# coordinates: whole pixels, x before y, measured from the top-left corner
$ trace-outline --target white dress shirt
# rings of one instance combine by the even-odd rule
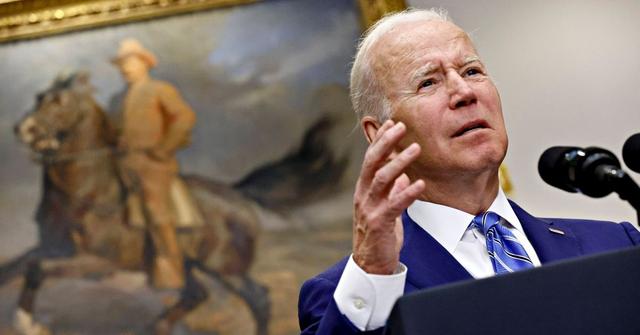
[[[334,293],[334,299],[340,311],[360,330],[372,330],[384,326],[395,301],[404,293],[407,269],[402,263],[394,275],[374,275],[364,272],[350,257]],[[476,227],[470,227],[474,215],[449,207],[417,200],[407,209],[409,217],[428,233],[450,253],[474,278],[483,278],[495,275],[492,264],[486,249],[486,238]],[[519,221],[502,190],[500,189],[496,198],[488,210],[496,213],[504,219],[508,228],[523,246],[535,266],[540,266],[540,261],[533,247],[527,238]]]

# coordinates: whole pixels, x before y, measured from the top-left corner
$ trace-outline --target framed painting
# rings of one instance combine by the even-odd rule
[[[134,334],[147,332],[165,334],[297,334],[297,297],[301,282],[345,256],[351,248],[351,197],[365,144],[357,129],[348,94],[349,65],[362,30],[385,13],[404,8],[403,1],[284,0],[274,1],[235,0],[113,0],[0,1],[0,62],[4,80],[1,84],[0,152],[6,161],[0,167],[0,315],[0,334]],[[180,173],[202,219],[199,224],[176,225],[177,236],[186,262],[187,286],[198,289],[157,289],[148,284],[150,275],[144,261],[153,242],[149,227],[133,225],[127,200],[130,192],[118,172],[120,150],[97,128],[82,129],[89,117],[68,117],[66,111],[87,108],[83,115],[103,115],[106,124],[116,119],[129,89],[114,60],[123,41],[132,38],[155,58],[150,76],[170,85],[196,116],[189,145],[177,152]],[[39,151],[24,136],[37,130],[24,121],[43,111],[46,100],[65,105],[56,116],[41,117],[40,128],[51,128],[51,139],[58,144]],[[84,192],[99,183],[100,178],[113,178],[108,191]],[[80,147],[63,144],[75,139]],[[94,140],[105,145],[89,146]],[[62,152],[73,146],[77,151]]]

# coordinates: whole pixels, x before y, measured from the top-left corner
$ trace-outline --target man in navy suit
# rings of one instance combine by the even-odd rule
[[[506,153],[508,142],[498,92],[468,35],[449,20],[443,11],[413,10],[387,17],[375,25],[360,43],[351,74],[351,93],[353,105],[370,146],[366,152],[354,195],[353,254],[302,286],[299,302],[299,322],[303,334],[345,334],[365,332],[381,333],[394,301],[403,293],[461,280],[492,276],[496,271],[488,252],[486,235],[471,223],[476,215],[489,211],[499,215],[499,223],[522,248],[528,263],[535,266],[567,258],[640,244],[640,233],[628,223],[619,224],[597,221],[535,218],[507,199],[499,186],[498,169]]]

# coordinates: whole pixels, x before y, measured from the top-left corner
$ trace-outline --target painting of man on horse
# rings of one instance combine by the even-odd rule
[[[107,276],[116,269],[149,270],[159,244],[171,241],[171,237],[158,241],[155,230],[128,224],[126,201],[131,190],[120,175],[121,157],[138,153],[138,148],[119,145],[108,117],[92,97],[93,92],[87,73],[73,73],[56,79],[49,89],[38,96],[35,108],[15,126],[18,138],[30,147],[44,168],[43,193],[37,213],[40,236],[38,245],[0,270],[0,284],[20,275],[26,275],[17,313],[24,324],[30,324],[36,293],[42,282],[48,276],[75,274],[90,276]],[[193,176],[184,179],[204,219],[204,225],[177,230],[171,225],[175,238],[175,246],[164,246],[171,252],[180,253],[183,283],[176,288],[180,290],[179,298],[145,328],[156,334],[169,334],[173,325],[207,298],[208,292],[197,279],[198,273],[214,279],[245,301],[253,316],[258,334],[265,334],[269,315],[269,299],[266,289],[250,276],[248,270],[253,261],[259,225],[252,204],[237,191],[208,179]],[[78,259],[90,259],[101,266],[78,266]],[[152,164],[137,159],[130,164]],[[142,170],[147,178],[149,172]]]
[[[0,206],[0,334],[90,334],[95,335],[164,334],[254,334],[297,335],[297,291],[303,279],[332,263],[350,248],[351,196],[365,144],[352,132],[355,121],[349,100],[345,67],[360,31],[356,2],[333,0],[261,2],[114,25],[0,45],[3,70],[0,148],[2,154]],[[132,59],[158,90],[126,80],[124,59]],[[174,115],[187,115],[185,123],[175,118],[181,129],[170,130]],[[148,100],[136,98],[138,89],[149,89]],[[138,40],[121,43],[132,35]],[[169,186],[162,181],[174,176]]]

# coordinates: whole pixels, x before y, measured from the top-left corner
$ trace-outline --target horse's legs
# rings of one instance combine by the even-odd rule
[[[37,291],[41,285],[44,279],[44,272],[43,272],[39,261],[33,261],[27,266],[27,270],[25,273],[25,278],[18,302],[18,308],[30,313],[33,313],[34,309],[35,298]]]
[[[175,323],[180,320],[186,315],[207,299],[209,295],[207,289],[195,277],[193,273],[193,269],[191,265],[187,264],[185,270],[185,285],[181,293],[179,300],[173,305],[169,307],[164,311],[162,313],[154,323],[153,328],[154,328],[153,333],[156,335],[169,335]]]
[[[237,293],[246,301],[256,321],[256,325],[257,335],[266,335],[268,332],[268,324],[270,317],[270,313],[271,305],[268,293],[268,288],[254,281],[250,276],[245,274],[241,278],[241,286],[237,289]]]
[[[101,258],[89,255],[82,255],[71,258],[36,258],[29,261],[25,266],[23,287],[20,293],[18,304],[14,321],[14,326],[18,331],[19,334],[28,335],[35,335],[50,334],[44,327],[36,322],[33,318],[35,306],[36,295],[42,283],[46,278],[69,277],[90,277],[94,279],[102,278],[111,274],[116,270],[115,266],[110,262]]]
[[[20,334],[31,335],[49,334],[48,330],[33,319],[35,300],[37,292],[45,278],[44,271],[43,271],[39,260],[32,260],[27,266],[23,285],[18,302],[14,323],[15,328]]]
[[[27,270],[30,263],[42,257],[46,257],[46,256],[39,246],[29,250],[20,256],[7,263],[0,265],[0,286],[1,286],[19,276],[24,275]]]
[[[203,266],[198,266],[201,270],[222,284],[226,288],[243,299],[247,304],[256,322],[256,335],[264,335],[268,334],[268,326],[270,315],[271,304],[268,293],[268,288],[258,283],[247,274],[240,275],[239,278],[227,279],[219,273]]]

